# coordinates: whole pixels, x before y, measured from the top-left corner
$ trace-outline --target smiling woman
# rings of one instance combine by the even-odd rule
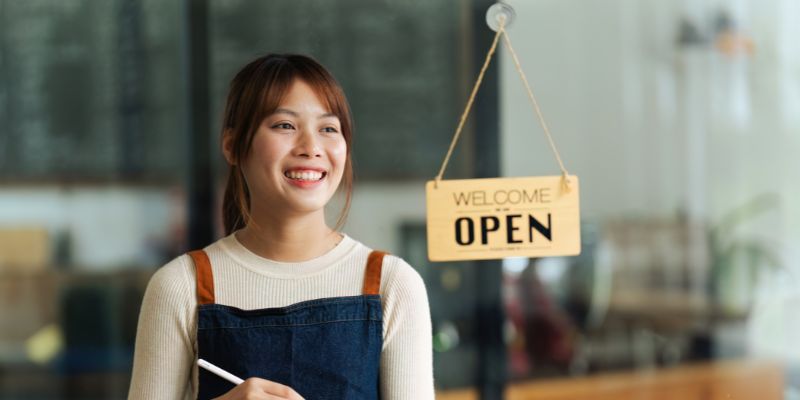
[[[336,228],[342,224],[350,204],[353,176],[351,158],[352,123],[349,106],[341,88],[332,76],[320,65],[314,61],[300,55],[290,55],[285,57],[269,56],[255,60],[246,66],[237,74],[232,83],[224,116],[223,153],[230,166],[224,204],[224,220],[226,232],[230,233],[245,226],[251,218],[248,190],[257,190],[247,184],[246,170],[249,166],[239,164],[252,149],[257,156],[261,152],[269,152],[264,156],[275,157],[279,151],[290,152],[287,146],[298,144],[302,146],[294,149],[301,152],[302,158],[285,160],[288,163],[300,163],[301,159],[307,164],[345,160],[341,165],[336,165],[338,176],[329,186],[336,189],[340,183],[346,195],[346,200]],[[309,135],[309,130],[320,133],[329,135]],[[328,153],[328,149],[339,151],[335,154]],[[310,145],[323,147],[301,147]],[[326,154],[317,153],[324,149]]]
[[[303,80],[295,79],[280,103],[281,107],[266,111],[267,115],[252,134],[249,157],[238,157],[234,149],[237,137],[233,127],[226,127],[223,139],[223,152],[234,174],[242,174],[245,183],[253,197],[263,201],[250,204],[250,210],[241,210],[245,218],[235,216],[244,222],[248,218],[262,220],[274,213],[280,213],[282,217],[296,216],[307,218],[312,214],[318,217],[324,213],[324,207],[337,189],[345,173],[347,173],[348,191],[352,177],[348,154],[349,130],[343,135],[340,119],[336,114],[329,112],[327,104],[320,99],[312,87]],[[242,236],[248,236],[253,232],[245,226]],[[331,240],[338,241],[335,235],[328,235]]]
[[[346,202],[339,219],[340,226],[348,210],[352,184],[352,132],[349,107],[340,86],[328,72],[312,58],[298,55],[266,55],[246,65],[233,79],[226,106],[221,149],[230,167],[223,206],[226,237],[204,248],[175,259],[155,273],[148,286],[140,313],[130,399],[176,398],[225,399],[297,398],[322,399],[433,399],[431,322],[425,286],[419,274],[403,260],[372,249],[325,224],[325,206],[340,186],[346,193]],[[237,386],[194,365],[199,357],[245,380]]]

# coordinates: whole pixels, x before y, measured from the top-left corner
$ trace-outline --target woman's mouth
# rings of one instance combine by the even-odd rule
[[[292,180],[305,181],[318,181],[324,178],[326,174],[325,172],[316,171],[310,170],[291,170],[285,172],[284,175],[288,178]]]
[[[286,171],[285,170],[284,174],[290,184],[302,188],[311,188],[317,186],[326,177],[327,173],[324,171],[305,169],[295,169]]]

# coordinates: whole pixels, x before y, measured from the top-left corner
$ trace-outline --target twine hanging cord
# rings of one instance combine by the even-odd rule
[[[466,120],[471,110],[475,97],[484,77],[486,71],[496,50],[497,45],[501,36],[504,38],[504,42],[512,57],[517,71],[525,86],[529,99],[546,136],[558,163],[562,173],[562,183],[566,190],[569,188],[569,184],[568,173],[552,138],[551,134],[542,114],[541,110],[525,75],[516,53],[513,48],[508,34],[505,30],[505,16],[501,15],[499,18],[499,27],[491,45],[477,79],[474,85],[464,111],[463,112],[447,153],[438,174],[435,179],[435,186],[438,187],[438,183],[442,178],[445,170],[453,151],[462,131]]]

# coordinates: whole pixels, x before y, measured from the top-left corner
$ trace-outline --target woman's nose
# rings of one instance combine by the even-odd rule
[[[303,129],[298,137],[298,141],[295,148],[295,154],[298,156],[311,158],[316,157],[321,157],[322,151],[317,137],[315,132]]]

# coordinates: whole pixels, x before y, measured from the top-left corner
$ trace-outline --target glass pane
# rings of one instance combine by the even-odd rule
[[[800,205],[800,46],[800,4],[793,0],[637,1],[606,0],[597,2],[508,0],[517,17],[508,32],[567,169],[581,178],[582,254],[576,257],[502,259],[493,264],[473,262],[433,263],[427,260],[424,183],[438,171],[488,46],[477,39],[493,35],[483,21],[489,1],[257,0],[160,1],[156,0],[0,0],[0,399],[107,399],[127,396],[140,302],[149,279],[159,267],[187,250],[190,188],[192,142],[208,140],[216,187],[205,193],[217,209],[226,165],[218,150],[222,109],[232,75],[248,60],[269,52],[307,53],[329,68],[344,87],[355,117],[355,195],[344,232],[368,245],[404,257],[425,280],[430,305],[437,399],[702,399],[706,398],[791,399],[800,397],[797,317]],[[553,175],[559,170],[508,51],[501,43],[445,177],[466,179],[498,161],[502,176]],[[206,37],[190,38],[208,52],[208,137],[189,132],[189,77],[203,68],[187,62],[190,24],[207,24]],[[188,4],[207,7],[207,20],[189,20]],[[495,122],[499,130],[476,131],[475,120]],[[481,144],[499,137],[499,149]]]

